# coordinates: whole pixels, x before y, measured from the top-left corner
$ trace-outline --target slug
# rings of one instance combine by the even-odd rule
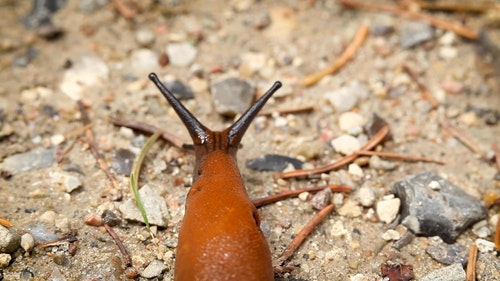
[[[189,280],[256,280],[261,281],[274,280],[271,253],[267,242],[260,228],[260,218],[257,210],[249,198],[237,165],[236,154],[243,136],[252,121],[271,96],[282,86],[279,80],[239,118],[234,124],[222,131],[212,131],[195,118],[159,80],[155,73],[151,73],[149,77],[174,109],[190,134],[194,145],[195,161],[192,186],[186,198],[185,213],[179,232],[174,271],[174,279],[178,281]]]

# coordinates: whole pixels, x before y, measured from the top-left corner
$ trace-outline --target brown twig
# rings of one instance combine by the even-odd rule
[[[335,206],[334,204],[330,204],[317,213],[300,231],[294,238],[284,251],[273,263],[274,268],[279,271],[282,266],[295,252],[305,239],[320,222],[330,213],[334,210]]]
[[[118,11],[125,19],[129,20],[131,19],[135,16],[133,11],[121,0],[111,0]]]
[[[422,157],[416,156],[406,155],[388,152],[376,151],[357,151],[356,154],[360,155],[373,156],[375,155],[380,157],[398,159],[407,161],[424,162],[434,163],[438,164],[443,165],[446,163],[440,160],[439,160]]]
[[[154,134],[154,133],[159,131],[162,133],[161,136],[164,140],[170,143],[179,148],[183,148],[184,142],[178,137],[168,132],[162,130],[152,125],[145,123],[137,121],[118,119],[112,119],[111,121],[114,125],[127,127],[128,128],[146,133],[150,134]]]
[[[262,206],[283,200],[289,198],[297,196],[304,192],[311,192],[311,193],[319,191],[329,187],[332,192],[341,192],[348,193],[352,191],[351,187],[343,185],[329,185],[327,186],[323,186],[313,187],[287,191],[275,195],[271,195],[263,198],[252,200],[253,204],[258,208]]]
[[[307,76],[303,80],[299,82],[300,85],[308,87],[315,84],[325,76],[332,74],[339,70],[343,66],[350,60],[353,58],[356,52],[365,40],[369,33],[369,27],[364,23],[358,30],[355,35],[351,43],[345,50],[331,65],[324,69],[320,71]]]
[[[279,176],[284,179],[296,177],[307,176],[331,171],[342,167],[352,162],[359,156],[359,152],[355,152],[349,155],[348,155],[333,163],[322,166],[317,168],[309,169],[297,170],[283,173]],[[359,151],[368,151],[372,149],[376,146],[389,134],[390,130],[389,125],[386,125],[380,129],[364,146],[359,149]]]
[[[496,230],[495,228],[494,240],[495,248],[498,252],[500,249],[500,213],[497,220]]]
[[[477,254],[478,250],[477,246],[474,242],[470,247],[469,251],[467,268],[466,269],[466,281],[475,281],[476,279],[476,268]]]
[[[442,121],[441,124],[442,128],[456,138],[463,144],[472,151],[480,155],[484,160],[489,161],[489,160],[486,154],[471,138],[454,126],[447,121]]]
[[[498,7],[498,5],[494,5],[490,3],[478,3],[470,2],[472,3],[467,3],[455,2],[457,3],[446,1],[444,2],[416,1],[416,3],[419,7],[423,9],[440,11],[457,12],[464,13],[462,12],[473,13],[483,13],[493,8]]]
[[[86,139],[92,153],[97,162],[108,178],[115,189],[117,189],[121,195],[122,190],[121,186],[116,178],[111,172],[107,163],[105,160],[103,155],[99,152],[91,127],[90,126],[86,128],[85,133]],[[77,102],[81,115],[82,121],[85,126],[91,123],[89,118],[88,113],[82,101]]]
[[[439,103],[430,92],[427,88],[419,79],[416,73],[413,71],[411,69],[408,65],[403,65],[403,69],[417,85],[423,97],[431,104],[432,108],[435,108],[439,106]]]
[[[305,106],[301,106],[292,108],[279,109],[275,109],[267,111],[260,112],[258,115],[263,116],[267,116],[275,114],[275,113],[280,114],[291,114],[306,113],[310,112],[314,110],[314,106],[308,105],[303,105]]]
[[[14,224],[11,222],[5,219],[1,218],[0,219],[0,225],[2,225],[8,228],[13,226]]]
[[[123,257],[125,265],[128,267],[132,266],[132,262],[131,258],[129,254],[118,235],[112,228],[112,227],[107,224],[104,224],[104,227],[113,239],[118,247]]]
[[[440,19],[424,14],[416,12],[403,10],[399,8],[392,6],[385,5],[368,2],[359,2],[348,0],[341,0],[340,2],[344,7],[354,9],[361,9],[379,11],[385,12],[413,19],[418,20],[424,21],[430,24],[443,29],[452,31],[464,37],[475,41],[478,37],[478,33],[466,27],[459,25]]]

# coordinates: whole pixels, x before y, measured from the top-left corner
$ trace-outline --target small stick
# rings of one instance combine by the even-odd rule
[[[500,174],[500,151],[497,145],[496,144],[492,144],[491,147],[493,151],[495,156],[495,159],[497,170]]]
[[[364,150],[366,151],[357,151],[356,154],[361,155],[365,155],[370,156],[374,155],[382,157],[387,158],[399,159],[409,161],[416,161],[434,163],[438,164],[443,165],[446,163],[440,160],[439,160],[422,157],[416,156],[406,155],[388,152],[376,151],[368,151]]]
[[[477,246],[474,242],[470,247],[468,258],[468,262],[466,270],[466,281],[476,281],[476,268],[477,254],[478,250]]]
[[[403,69],[417,85],[422,94],[422,95],[431,105],[433,109],[439,106],[439,103],[426,87],[419,79],[416,73],[413,71],[411,69],[408,65],[404,65]]]
[[[422,9],[442,11],[461,12],[461,13],[465,12],[472,13],[482,13],[486,12],[490,9],[498,7],[498,5],[494,5],[490,3],[478,4],[477,3],[471,4],[474,2],[468,3],[455,3],[441,2],[437,2],[417,1],[417,5]]]
[[[11,222],[5,219],[1,218],[0,219],[0,224],[8,228],[12,227],[14,224]]]
[[[495,233],[494,238],[495,248],[498,252],[500,249],[500,214],[498,217]]]
[[[168,132],[162,130],[152,125],[145,123],[137,121],[118,119],[112,119],[111,121],[114,125],[127,127],[128,128],[150,134],[154,134],[156,132],[161,132],[161,137],[166,141],[179,148],[183,148],[184,142],[178,137]]]
[[[336,72],[350,60],[353,58],[356,52],[365,40],[368,35],[369,31],[369,27],[364,23],[358,30],[355,35],[353,40],[349,46],[345,50],[331,65],[324,69],[318,72],[309,75],[301,81],[300,80],[299,84],[304,86],[309,87],[315,84],[325,76],[332,74]]]
[[[118,247],[122,255],[126,266],[128,267],[132,266],[132,261],[130,256],[122,242],[117,233],[113,230],[111,226],[107,224],[104,224],[104,227],[113,239]]]
[[[440,19],[428,15],[410,11],[403,10],[393,6],[384,5],[365,2],[359,2],[348,0],[341,0],[340,2],[344,7],[354,9],[361,9],[379,11],[385,12],[409,18],[424,21],[430,24],[443,29],[452,31],[464,37],[475,41],[478,37],[478,33],[473,30],[463,26],[459,25]]]
[[[275,113],[280,114],[291,114],[306,113],[310,112],[314,110],[314,107],[310,105],[303,105],[305,106],[294,107],[296,108],[276,109],[272,109],[274,110],[260,112],[258,115],[263,116],[267,116],[275,114]]]
[[[300,231],[294,238],[281,255],[272,263],[275,268],[280,268],[283,264],[286,261],[292,256],[305,239],[320,222],[330,213],[334,210],[335,206],[334,204],[330,204],[317,213]]]
[[[445,130],[460,141],[463,144],[472,151],[479,154],[484,160],[489,161],[488,157],[487,157],[485,152],[469,137],[462,132],[456,127],[451,124],[447,121],[443,121],[442,120],[441,125],[443,128]]]
[[[327,172],[338,169],[352,162],[359,156],[359,152],[355,152],[349,155],[348,155],[333,163],[311,169],[297,170],[283,173],[279,176],[284,179],[296,177],[307,176]],[[372,149],[376,146],[389,134],[390,130],[389,124],[384,126],[358,151],[367,151]]]
[[[103,155],[99,152],[91,127],[86,127],[85,134],[87,142],[94,157],[108,178],[111,182],[114,188],[122,192],[122,189],[118,181],[114,175],[110,171],[109,167],[106,162]],[[81,115],[82,121],[85,126],[91,123],[86,109],[81,100],[77,102]]]
[[[328,185],[326,186],[322,186],[305,188],[294,190],[286,191],[275,195],[271,195],[263,198],[252,200],[253,204],[258,208],[263,206],[289,198],[297,196],[304,192],[316,192],[328,188],[333,192],[341,192],[348,193],[352,191],[351,187],[343,185]]]
[[[121,0],[111,0],[118,11],[125,19],[129,20],[133,18],[134,16],[134,12]]]

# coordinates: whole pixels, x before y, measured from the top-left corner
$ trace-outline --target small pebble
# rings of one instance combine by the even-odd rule
[[[376,204],[376,212],[379,219],[387,224],[391,223],[396,217],[399,212],[399,210],[401,203],[399,198],[393,198],[393,199],[378,201]]]
[[[152,72],[159,71],[158,56],[154,51],[146,48],[142,49],[136,49],[131,52],[128,64],[128,69],[127,67],[128,72],[138,76],[142,76]]]
[[[495,245],[493,242],[483,239],[480,238],[475,240],[475,243],[478,248],[479,252],[483,253],[492,252],[495,250]]]
[[[154,32],[149,29],[144,28],[140,28],[142,29],[137,30],[135,34],[135,39],[138,44],[142,47],[147,47],[153,44],[155,40],[155,36]]]
[[[197,49],[190,44],[186,43],[171,43],[166,47],[166,52],[169,58],[169,64],[176,66],[187,66],[192,63],[195,58],[197,54]]]
[[[461,114],[458,118],[460,122],[468,126],[472,126],[477,124],[478,122],[478,118],[475,112],[471,111],[469,112],[468,112]]]
[[[467,263],[467,259],[468,253],[467,249],[461,245],[457,244],[446,244],[444,245],[439,244],[435,245],[430,245],[425,251],[434,259],[441,263],[448,265],[456,263],[460,263],[464,265]]]
[[[54,225],[56,218],[56,214],[54,211],[50,210],[45,212],[39,217],[39,219],[40,221],[48,224],[49,225]]]
[[[0,253],[12,253],[16,251],[20,246],[21,238],[22,237],[18,234],[13,229],[4,227],[5,226],[0,225]]]
[[[254,98],[255,88],[251,83],[243,79],[235,78],[229,78],[217,82],[211,85],[210,91],[214,100],[216,110],[219,114],[230,117],[233,117],[246,111]]]
[[[60,134],[56,134],[56,135],[51,136],[50,141],[51,139],[51,144],[54,146],[56,146],[64,142],[65,141],[65,137],[64,136]]]
[[[357,138],[350,135],[341,135],[331,141],[331,144],[335,150],[336,151],[344,155],[352,154],[354,152],[360,149],[361,147],[360,141]]]
[[[337,212],[342,216],[349,217],[359,217],[362,213],[362,207],[360,207],[356,201],[349,199],[348,199],[343,206],[339,208]]]
[[[326,188],[316,193],[311,200],[311,204],[313,208],[313,209],[320,210],[324,208],[331,203],[331,199],[332,193],[330,188]]]
[[[356,197],[361,205],[365,207],[370,207],[374,204],[375,200],[375,193],[373,189],[369,187],[364,186],[360,188],[356,194]]]
[[[485,220],[483,220],[473,225],[472,230],[473,233],[480,238],[485,238],[489,237],[492,233],[488,226],[488,222]]]
[[[358,129],[362,132],[362,127],[365,123],[364,119],[360,114],[353,112],[343,112],[339,117],[339,125],[340,129],[347,133],[349,133],[353,131]]]
[[[330,230],[331,235],[334,237],[341,237],[347,234],[347,230],[346,230],[342,221],[338,220],[336,221],[335,221],[331,229]]]
[[[20,244],[24,251],[29,253],[33,249],[35,245],[35,241],[33,237],[30,233],[26,233],[21,236],[21,240]]]
[[[364,177],[364,173],[362,169],[358,164],[354,163],[348,165],[348,173],[354,176],[359,177]]]
[[[336,90],[325,93],[324,95],[333,107],[339,112],[343,112],[348,111],[355,107],[359,101],[359,100],[364,98],[368,96],[369,94],[368,90],[366,86],[356,81],[347,86],[340,88]]]
[[[140,273],[141,277],[146,278],[153,278],[158,276],[164,271],[168,268],[167,267],[162,261],[158,260],[153,260],[153,261],[149,263],[147,267]]]
[[[0,268],[6,268],[9,264],[11,260],[12,259],[10,254],[2,253],[0,253]]]
[[[401,47],[405,49],[410,48],[417,45],[429,40],[433,37],[434,31],[432,26],[422,21],[411,21],[409,22],[404,22],[401,26],[399,34],[400,38],[400,43]]]
[[[396,167],[397,169],[397,164],[393,162],[384,160],[380,158],[381,157],[375,155],[375,156],[370,157],[369,164],[370,168],[376,170],[383,170],[387,171],[394,170]]]
[[[298,197],[301,201],[307,201],[309,194],[309,192],[303,192],[299,194]]]
[[[392,240],[394,241],[400,239],[401,235],[398,231],[390,229],[384,233],[382,234],[382,238],[387,241],[391,241]]]

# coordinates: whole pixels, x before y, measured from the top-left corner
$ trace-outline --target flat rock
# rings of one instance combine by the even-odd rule
[[[427,248],[426,251],[432,258],[443,264],[449,265],[459,263],[465,266],[467,262],[468,253],[467,249],[463,246],[458,244],[454,244],[450,245],[432,245]]]
[[[246,166],[251,169],[259,171],[282,171],[286,169],[288,165],[292,165],[296,169],[302,169],[303,162],[297,159],[281,155],[275,154],[267,154],[257,158],[246,160]]]
[[[5,226],[0,225],[0,253],[12,253],[16,251],[20,246],[21,240],[21,236],[12,229],[4,227]]]
[[[230,117],[233,117],[246,111],[254,98],[255,90],[254,86],[245,80],[236,78],[228,78],[215,83],[211,85],[211,93],[213,97],[216,111],[220,114]]]
[[[394,183],[392,187],[392,192],[401,199],[402,205],[401,209],[402,223],[416,234],[424,236],[438,236],[448,243],[453,243],[460,234],[476,222],[486,217],[486,210],[479,200],[468,194],[452,183],[431,172],[426,172],[410,176]]]
[[[404,23],[402,26],[399,33],[400,37],[400,44],[402,48],[410,48],[426,41],[432,39],[434,32],[433,28],[428,24],[424,22],[420,21],[412,21]]]
[[[456,263],[449,266],[433,271],[430,273],[424,276],[419,280],[423,281],[461,281],[465,280],[466,276],[466,274],[463,268],[461,263]]]
[[[170,217],[166,203],[163,197],[156,193],[149,185],[145,185],[139,190],[139,194],[147,215],[150,224],[159,226],[166,227],[168,223]],[[127,199],[122,203],[117,206],[125,219],[137,221],[144,223],[144,220],[138,208],[135,204],[132,199]]]
[[[50,167],[54,162],[54,148],[47,148],[39,147],[30,151],[13,155],[6,158],[0,164],[0,170],[4,170],[9,172],[14,175],[20,173],[40,169]]]
[[[167,267],[162,261],[158,260],[152,260],[154,261],[150,262],[148,266],[140,273],[141,277],[146,278],[153,278],[159,275],[165,270],[167,269]]]

